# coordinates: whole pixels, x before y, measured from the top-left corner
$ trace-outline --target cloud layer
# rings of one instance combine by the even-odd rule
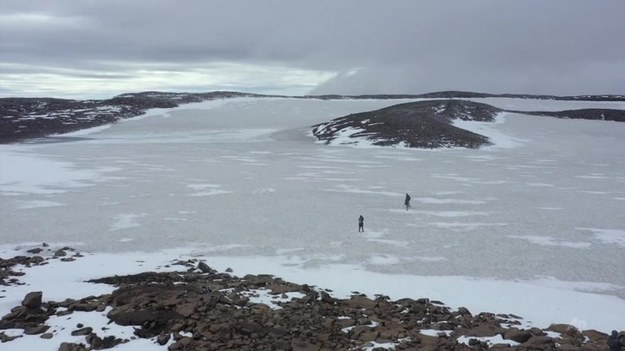
[[[195,1],[175,2],[162,0],[104,1],[36,1],[2,0],[0,11],[0,95],[78,95],[109,94],[149,89],[200,91],[223,89],[286,94],[325,93],[359,94],[370,93],[419,93],[437,90],[468,90],[490,92],[573,94],[621,94],[625,92],[625,2],[618,0],[593,1],[573,0],[552,0],[398,1],[386,2],[362,0],[334,1]]]

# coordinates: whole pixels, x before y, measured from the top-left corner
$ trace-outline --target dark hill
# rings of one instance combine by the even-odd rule
[[[509,112],[518,114],[555,117],[560,118],[598,120],[625,122],[625,110],[605,109],[587,109],[556,111],[527,111],[505,110],[481,103],[465,100],[455,100],[450,99],[422,101],[400,104],[374,111],[353,114],[335,119],[329,122],[313,126],[312,134],[319,140],[331,144],[347,145],[352,144],[365,143],[381,146],[388,146],[399,145],[415,148],[433,148],[454,147],[477,148],[490,144],[487,137],[456,127],[451,122],[456,119],[488,122],[492,122],[497,114],[501,112]]]
[[[474,148],[490,144],[487,137],[454,126],[450,123],[455,119],[482,121],[493,121],[495,117],[501,110],[490,105],[462,100],[434,100],[401,104],[374,111],[358,113],[335,119],[327,123],[314,126],[313,133],[318,139],[330,143],[342,136],[346,136],[346,131],[356,131],[348,137],[359,139],[365,138],[373,145],[383,146],[398,145],[402,144],[408,147],[419,148],[461,147]]]
[[[0,144],[14,142],[43,137],[53,134],[66,133],[113,123],[125,118],[130,118],[140,115],[153,108],[173,108],[183,104],[216,99],[261,96],[253,94],[217,91],[216,92],[192,94],[187,93],[147,92],[122,94],[107,100],[78,100],[43,98],[0,98]]]

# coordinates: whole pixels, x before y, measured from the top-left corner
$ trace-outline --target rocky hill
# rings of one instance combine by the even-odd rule
[[[477,148],[491,144],[487,137],[453,126],[454,119],[487,122],[492,122],[497,114],[503,112],[531,115],[576,119],[603,120],[625,122],[625,110],[603,109],[587,109],[556,111],[520,111],[499,109],[490,105],[467,100],[443,99],[400,104],[373,111],[352,114],[312,126],[312,133],[318,140],[327,144],[344,145],[400,146],[414,148],[447,148],[454,147]]]
[[[459,147],[476,148],[489,144],[488,138],[454,126],[450,122],[457,118],[465,120],[486,121],[493,121],[500,109],[484,104],[460,100],[432,100],[401,104],[374,111],[358,113],[335,119],[327,123],[314,126],[313,134],[318,140],[333,143],[347,144],[364,140],[376,146],[403,145],[407,147],[421,148]]]
[[[138,116],[153,108],[171,108],[187,103],[200,102],[206,100],[254,96],[258,95],[233,92],[217,92],[193,94],[183,93],[145,92],[141,93],[123,94],[110,99],[102,100],[75,100],[44,98],[0,98],[0,144],[5,143],[17,142],[51,135],[71,132],[117,122],[121,119]]]

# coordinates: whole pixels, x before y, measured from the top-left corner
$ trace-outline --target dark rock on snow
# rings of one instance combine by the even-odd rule
[[[40,307],[42,302],[42,294],[41,290],[36,292],[31,292],[26,295],[21,303],[24,307],[32,309],[36,309]]]
[[[108,319],[117,324],[135,327],[135,336],[141,338],[155,338],[154,342],[160,345],[171,343],[167,350],[360,350],[371,345],[371,341],[382,343],[393,342],[396,350],[556,350],[605,350],[607,334],[592,330],[581,331],[567,324],[553,324],[547,330],[561,334],[555,339],[539,328],[521,329],[512,326],[520,317],[511,315],[486,313],[473,314],[463,307],[453,311],[439,301],[406,298],[394,301],[387,296],[377,294],[374,299],[357,293],[346,299],[334,298],[325,291],[306,285],[295,284],[270,275],[247,275],[241,278],[216,271],[197,259],[176,262],[190,269],[182,272],[148,272],[134,275],[106,277],[91,282],[111,284],[118,287],[110,294],[86,297],[79,300],[67,299],[61,302],[43,301],[40,291],[25,295],[22,306],[18,306],[0,320],[0,329],[23,328],[26,334],[41,334],[41,338],[54,338],[45,322],[49,316],[70,314],[76,311],[103,311],[109,306]],[[94,331],[93,326],[78,324],[72,335],[85,337],[84,343],[60,343],[59,350],[70,351],[107,349],[128,341],[112,336],[101,338]],[[520,344],[512,347],[502,344],[492,345],[479,338],[498,336]],[[272,302],[256,303],[249,299],[261,293],[273,295]],[[428,336],[420,333],[424,329],[439,330],[439,337]],[[460,336],[470,337],[469,345],[459,344],[456,339]],[[9,343],[13,339],[0,332],[0,341]]]
[[[122,119],[138,116],[153,108],[172,108],[185,103],[199,102],[205,100],[250,96],[257,96],[253,94],[230,92],[214,92],[193,94],[187,93],[144,92],[140,93],[123,94],[107,100],[75,100],[48,98],[0,98],[0,144],[16,142],[58,134],[115,123]]]

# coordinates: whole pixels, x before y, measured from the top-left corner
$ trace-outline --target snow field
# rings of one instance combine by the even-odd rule
[[[355,290],[369,294],[382,293],[394,297],[427,297],[440,300],[453,307],[465,306],[473,312],[514,313],[541,327],[554,321],[603,330],[622,329],[625,295],[625,218],[622,210],[625,188],[625,125],[614,122],[567,120],[509,114],[490,126],[471,125],[492,130],[496,146],[479,150],[427,150],[333,147],[317,144],[308,136],[309,126],[351,113],[375,109],[406,101],[329,101],[282,99],[235,99],[226,103],[213,101],[137,118],[83,134],[83,139],[72,142],[48,142],[0,146],[0,243],[13,247],[25,242],[79,242],[81,251],[94,253],[81,260],[92,277],[150,269],[179,257],[201,257],[218,269],[235,268],[235,274],[270,273],[285,279],[331,289],[346,296]],[[55,281],[37,273],[41,266],[28,270],[29,286],[8,289],[0,303],[3,310],[17,305],[26,292],[41,289],[45,299],[56,299]],[[592,103],[504,99],[487,102],[501,107],[523,109],[565,109],[597,106]],[[81,276],[62,276],[60,267],[45,273],[63,284],[79,284],[70,290],[94,295],[101,287],[85,287]],[[412,194],[412,208],[406,212],[402,205],[405,192]],[[365,216],[365,233],[357,233],[357,217]]]

